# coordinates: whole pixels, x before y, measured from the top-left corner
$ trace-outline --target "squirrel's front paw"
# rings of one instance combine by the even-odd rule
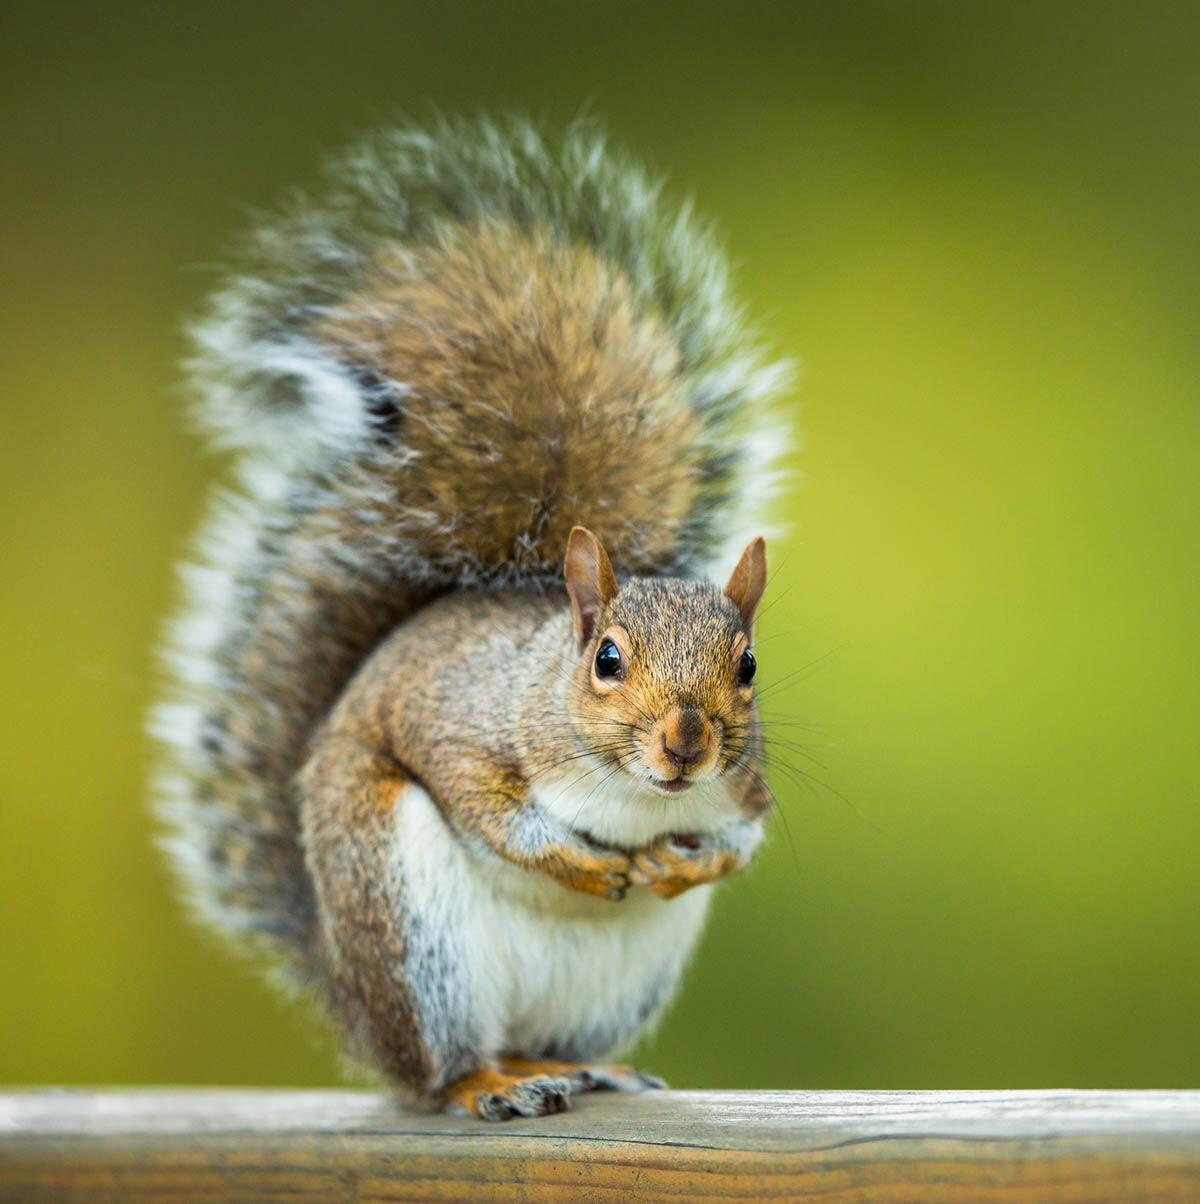
[[[663,899],[670,899],[695,886],[714,881],[734,872],[742,866],[744,859],[732,850],[707,844],[701,837],[682,835],[666,835],[633,855],[629,879],[632,885],[644,886]]]
[[[622,901],[631,883],[631,863],[628,855],[620,851],[591,845],[560,845],[547,860],[547,868],[560,884],[567,888],[614,901]]]

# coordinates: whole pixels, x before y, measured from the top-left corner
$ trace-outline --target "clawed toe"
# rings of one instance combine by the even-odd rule
[[[482,1092],[474,1098],[474,1114],[485,1120],[500,1121],[518,1117],[534,1117],[550,1115],[568,1110],[571,1085],[567,1078],[549,1076],[517,1080],[497,1091]]]
[[[494,1065],[482,1067],[463,1076],[447,1088],[442,1098],[443,1110],[457,1114],[474,1116],[485,1121],[503,1121],[518,1117],[537,1117],[551,1115],[568,1110],[573,1085],[569,1076],[551,1068],[550,1064],[526,1064],[525,1068],[515,1073],[505,1071]]]

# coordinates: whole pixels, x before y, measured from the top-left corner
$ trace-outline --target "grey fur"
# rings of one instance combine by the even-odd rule
[[[420,1040],[433,1062],[429,1088],[438,1089],[479,1066],[481,1043],[476,1017],[472,1014],[466,968],[462,963],[462,951],[453,945],[456,934],[425,923],[419,910],[405,904],[404,890],[401,884],[399,903],[405,930],[404,975],[419,1020]]]

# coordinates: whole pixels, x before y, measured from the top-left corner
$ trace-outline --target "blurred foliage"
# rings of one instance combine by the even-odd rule
[[[712,4],[260,4],[31,6],[7,13],[0,55],[5,351],[0,360],[0,462],[6,686],[0,698],[0,1082],[335,1082],[337,1060],[311,1021],[185,923],[151,839],[142,717],[155,684],[151,649],[172,591],[171,568],[222,465],[201,455],[181,420],[179,318],[196,306],[225,237],[289,186],[311,180],[319,153],[390,112],[521,108],[560,122],[586,105],[718,221],[770,340],[803,362],[799,450],[758,655],[780,741],[774,838],[750,874],[727,886],[678,1004],[638,1055],[679,1086],[1200,1086],[1200,789],[1198,325],[1200,166],[1199,10],[1187,4]]]

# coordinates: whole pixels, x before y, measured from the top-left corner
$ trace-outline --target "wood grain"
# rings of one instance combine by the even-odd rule
[[[415,1111],[381,1093],[340,1091],[298,1092],[205,1089],[152,1091],[45,1090],[0,1095],[0,1201],[354,1200],[670,1201],[820,1198],[825,1201],[1025,1201],[1200,1200],[1200,1091],[830,1092],[655,1092],[640,1096],[593,1096],[578,1100],[569,1114],[497,1125]]]

